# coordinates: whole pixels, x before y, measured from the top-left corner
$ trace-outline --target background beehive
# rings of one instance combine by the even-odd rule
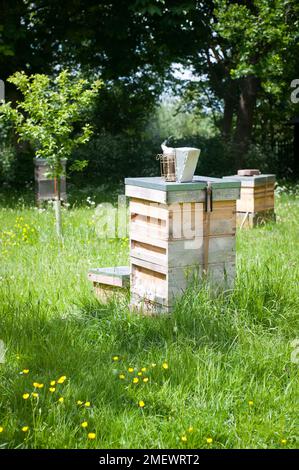
[[[51,200],[55,199],[55,183],[53,178],[48,178],[47,174],[49,171],[49,167],[47,161],[44,159],[38,158],[40,159],[34,159],[35,167],[35,177],[36,195],[36,199],[38,203],[44,201]],[[64,175],[60,179],[60,184],[61,200],[65,201],[67,200],[66,189],[66,179]],[[65,172],[66,160],[62,160],[62,164]]]
[[[205,210],[205,194],[206,180],[180,184],[163,182],[160,178],[126,179],[126,195],[130,197],[130,249],[131,271],[131,304],[149,311],[170,311],[177,297],[181,295],[194,278],[201,279],[205,266],[206,254],[208,250],[208,280],[214,287],[224,289],[232,287],[235,273],[235,251],[236,199],[239,195],[239,183],[231,183],[221,184],[221,180],[213,179],[213,210],[208,214]]]
[[[241,182],[241,187],[240,198],[237,202],[237,223],[242,224],[242,222],[246,220],[246,224],[251,226],[270,219],[273,220],[275,217],[274,209],[275,205],[274,201],[275,175],[240,176],[236,175],[223,178],[233,179]],[[247,220],[245,217],[247,214]]]

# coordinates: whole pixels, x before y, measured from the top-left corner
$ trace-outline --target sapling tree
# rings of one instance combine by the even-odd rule
[[[55,184],[55,210],[57,235],[62,238],[60,180],[63,172],[62,160],[69,157],[76,146],[88,142],[92,133],[91,125],[85,121],[83,116],[91,105],[102,83],[99,79],[90,85],[86,80],[74,77],[65,69],[55,79],[43,74],[27,75],[23,72],[18,72],[7,79],[14,84],[23,96],[23,101],[18,101],[14,107],[11,102],[5,103],[0,106],[0,119],[7,119],[13,122],[20,141],[30,141],[34,149],[36,158],[45,158],[49,167],[48,178],[54,178]],[[82,169],[82,163],[74,166]]]

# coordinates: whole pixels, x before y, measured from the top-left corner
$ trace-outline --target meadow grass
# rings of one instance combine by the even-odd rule
[[[14,198],[3,193],[0,211],[0,338],[6,346],[5,362],[0,367],[0,448],[261,448],[298,447],[298,379],[299,365],[291,361],[292,341],[298,338],[299,224],[299,200],[297,195],[281,195],[277,201],[277,223],[237,233],[237,277],[234,291],[218,297],[211,297],[207,289],[190,288],[178,303],[172,315],[150,318],[130,314],[126,300],[103,305],[95,299],[86,275],[90,267],[123,265],[128,263],[128,239],[103,240],[96,235],[94,220],[94,205],[85,201],[87,192],[63,211],[64,245],[56,243],[53,209],[39,210],[33,207],[32,193]],[[97,195],[97,202],[110,199],[104,188]],[[54,384],[55,391],[49,391],[51,381],[66,376],[62,384]],[[95,439],[88,439],[88,432],[96,433]],[[33,387],[33,382],[44,384],[43,388]],[[89,424],[85,429],[80,426],[85,421]],[[135,376],[139,383],[132,383]]]

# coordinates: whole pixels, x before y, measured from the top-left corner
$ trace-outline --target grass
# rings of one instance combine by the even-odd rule
[[[30,193],[13,198],[2,193],[0,240],[0,338],[6,346],[5,362],[0,366],[0,448],[11,448],[263,448],[298,447],[298,364],[291,362],[292,341],[298,337],[299,225],[298,195],[281,194],[277,202],[278,223],[238,233],[237,274],[235,290],[228,295],[212,298],[206,290],[190,289],[178,303],[172,317],[147,318],[130,314],[125,302],[102,305],[95,300],[86,276],[88,268],[126,264],[128,260],[128,239],[103,240],[96,236],[94,221],[94,205],[86,202],[87,192],[73,198],[70,208],[63,213],[65,244],[59,247],[55,237],[53,211],[49,208],[41,212],[33,206]],[[34,389],[40,397],[24,399],[22,394],[34,392],[33,382],[43,383],[45,387]],[[62,376],[67,377],[63,384],[55,384],[56,392],[49,392],[50,382]],[[96,194],[97,202],[107,199],[107,190],[103,188]],[[88,439],[88,432],[96,433],[95,439]],[[140,380],[136,385],[131,382],[134,376]],[[80,426],[85,420],[88,424],[87,429]],[[28,431],[22,431],[22,426],[28,426]],[[28,368],[28,373],[19,373]]]

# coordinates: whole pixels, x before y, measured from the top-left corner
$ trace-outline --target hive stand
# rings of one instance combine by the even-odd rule
[[[268,221],[275,221],[274,199],[275,175],[271,174],[254,174],[257,170],[239,170],[238,175],[235,175],[222,178],[226,180],[228,179],[241,182],[241,189],[240,198],[237,202],[237,224],[240,228],[251,227],[265,223]]]
[[[119,300],[121,298],[125,298],[127,293],[130,281],[130,271],[129,267],[125,266],[120,266],[116,267],[108,267],[104,268],[90,269],[88,273],[88,278],[93,284],[94,290],[97,297],[100,301],[104,303],[115,298]]]
[[[240,182],[195,176],[190,183],[165,182],[161,177],[147,178],[129,178],[125,180],[126,194],[129,198],[130,222],[131,306],[149,313],[171,312],[175,301],[192,282],[195,277],[199,280],[204,276],[215,290],[232,288],[235,275],[236,200],[240,192]]]

